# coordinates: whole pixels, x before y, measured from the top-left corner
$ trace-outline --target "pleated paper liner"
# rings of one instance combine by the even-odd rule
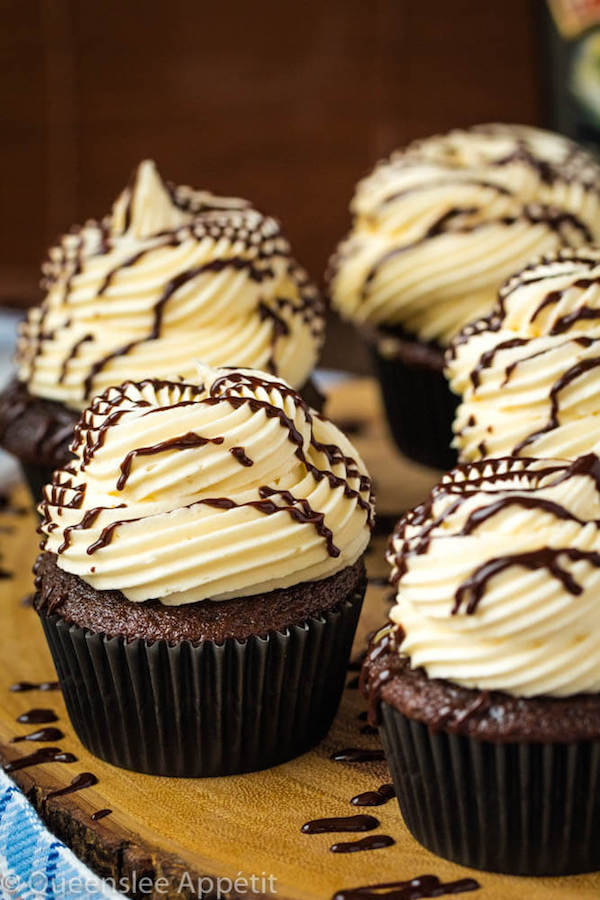
[[[378,331],[365,332],[375,373],[379,381],[388,423],[393,437],[398,447],[406,456],[425,465],[441,469],[449,469],[457,464],[457,452],[450,446],[453,437],[452,424],[459,399],[452,393],[441,368],[443,354],[413,340]]]
[[[196,645],[185,641],[171,647],[165,640],[152,643],[100,635],[64,621],[59,615],[39,613],[53,657],[69,715],[79,739],[90,752],[114,765],[146,773],[185,777],[205,777],[247,772],[277,765],[310,749],[325,736],[335,716],[343,691],[348,661],[364,595],[364,588],[333,608],[285,629],[240,641],[230,638],[219,644],[207,640]]]
[[[570,743],[494,743],[432,730],[383,702],[380,732],[405,824],[419,842],[437,855],[469,867],[515,875],[565,875],[600,870],[600,743],[589,740]]]

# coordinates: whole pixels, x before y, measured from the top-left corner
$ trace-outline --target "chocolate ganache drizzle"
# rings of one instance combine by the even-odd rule
[[[566,251],[536,260],[508,280],[500,290],[497,304],[489,317],[471,323],[457,337],[447,352],[447,373],[453,390],[463,398],[454,422],[455,444],[463,461],[502,455],[573,458],[589,451],[600,452],[600,421],[597,414],[600,404],[600,252],[592,248],[583,248],[579,251]]]
[[[290,386],[270,375],[242,369],[214,369],[198,365],[195,382],[150,380],[113,387],[92,402],[75,428],[74,463],[56,472],[40,507],[46,549],[57,554],[58,565],[99,589],[119,589],[131,601],[154,599],[172,605],[250,595],[327,577],[354,563],[366,549],[373,521],[372,485],[361,459],[344,435],[329,421],[313,412]]]
[[[332,300],[342,315],[369,326],[400,327],[423,340],[445,345],[473,318],[488,314],[494,303],[497,287],[517,267],[536,255],[567,247],[577,247],[600,239],[600,169],[589,154],[561,136],[523,126],[489,125],[451,132],[415,142],[379,164],[371,175],[359,183],[352,203],[353,227],[332,261],[330,275]]]
[[[61,402],[72,409],[82,409],[91,397],[126,379],[137,380],[150,372],[165,378],[176,372],[193,378],[195,359],[218,365],[233,363],[255,367],[281,375],[297,387],[303,385],[315,363],[322,344],[324,322],[321,298],[293,257],[277,221],[262,215],[243,200],[224,198],[163,182],[152,161],[141,162],[130,184],[115,202],[111,215],[101,222],[90,221],[66,234],[51,252],[43,270],[46,296],[41,306],[30,310],[18,342],[18,375],[33,395]]]
[[[454,469],[434,488],[426,502],[405,515],[396,528],[387,552],[398,594],[389,616],[400,636],[396,644],[414,668],[422,667],[430,678],[442,678],[465,687],[503,691],[516,696],[561,696],[600,691],[600,613],[597,600],[600,583],[600,459],[591,453],[574,461],[504,458],[484,460]],[[381,640],[390,642],[389,628],[381,632]]]

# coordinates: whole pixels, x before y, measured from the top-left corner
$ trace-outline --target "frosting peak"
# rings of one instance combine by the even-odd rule
[[[278,222],[252,209],[247,202],[164,182],[152,161],[143,161],[113,207],[112,214],[101,222],[91,221],[65,235],[51,251],[43,269],[47,294],[41,306],[30,310],[20,332],[17,351],[18,374],[31,393],[81,410],[91,397],[127,379],[138,380],[151,373],[163,379],[179,372],[190,378],[195,374],[194,361],[200,358],[214,365],[245,365],[279,374],[297,387],[302,386],[315,365],[323,340],[324,322],[323,305],[314,286],[294,259]]]
[[[160,175],[154,162],[150,160],[143,160],[133,174],[131,184],[119,196],[113,205],[111,225],[111,230],[116,234],[128,233],[137,238],[146,238],[164,231],[173,231],[190,222],[190,213],[177,206],[170,191]]]
[[[415,142],[379,164],[358,186],[352,203],[353,227],[332,263],[331,289],[333,302],[341,314],[363,325],[399,327],[423,340],[446,345],[468,321],[488,313],[494,303],[498,286],[518,266],[538,254],[600,240],[600,170],[593,157],[562,136],[524,126],[490,125],[454,131]]]
[[[397,525],[388,554],[397,588],[397,598],[389,616],[406,634],[401,645],[414,667],[423,666],[429,677],[446,679],[466,687],[503,691],[518,696],[559,696],[600,691],[600,494],[600,459],[591,453],[570,463],[561,460],[491,459],[458,468],[446,475],[424,504],[408,513]]]
[[[357,561],[369,541],[373,512],[370,480],[361,459],[341,431],[316,413],[283,380],[251,370],[211,368],[201,365],[194,380],[146,380],[109,389],[85,410],[75,430],[73,465],[56,472],[40,508],[47,549],[57,554],[58,566],[81,577],[98,590],[117,589],[134,602],[156,599],[169,605],[257,594],[307,581],[324,579]]]

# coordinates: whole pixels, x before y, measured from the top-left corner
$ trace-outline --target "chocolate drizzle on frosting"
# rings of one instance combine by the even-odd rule
[[[600,553],[596,551],[586,551],[571,547],[563,548],[543,548],[535,551],[518,553],[492,559],[477,568],[474,573],[460,585],[455,594],[455,603],[452,609],[452,615],[458,613],[465,602],[465,612],[470,615],[475,612],[489,582],[494,576],[513,566],[534,570],[545,569],[553,578],[557,579],[568,592],[574,595],[580,595],[583,589],[571,573],[561,565],[561,557],[574,562],[585,560],[595,567],[600,569]]]
[[[457,130],[415,142],[378,164],[372,173],[358,184],[352,204],[353,227],[329,264],[332,301],[342,314],[363,326],[378,329],[403,329],[406,334],[418,337],[420,346],[444,347],[471,319],[488,314],[494,303],[497,288],[516,266],[538,254],[598,241],[599,170],[592,156],[561,136],[517,125],[496,125]],[[391,345],[385,333],[377,343],[386,356]]]
[[[284,513],[295,523],[311,528],[321,538],[328,559],[344,561],[344,547],[336,541],[336,529],[342,527],[352,540],[363,543],[373,522],[372,484],[358,457],[348,454],[348,445],[333,425],[315,414],[292,388],[274,377],[247,370],[202,370],[203,385],[180,381],[147,380],[110,389],[94,400],[76,427],[72,448],[78,459],[73,466],[56,473],[40,507],[45,545],[59,556],[81,554],[80,532],[91,533],[84,552],[89,558],[108,547],[122,529],[125,542],[130,529],[158,512],[189,513],[199,510],[199,528],[203,520],[202,506],[225,513],[248,510],[268,517]],[[209,473],[217,470],[232,479],[233,491],[221,494],[210,492],[211,476],[194,481],[196,459],[202,468],[205,457]],[[163,507],[160,487],[152,488],[149,481],[156,471],[159,486],[163,477],[178,485],[169,506]],[[102,474],[104,455],[115,452],[118,476],[113,483]],[[93,581],[102,571],[101,564],[82,568],[82,576]],[[338,498],[326,514],[320,507],[329,491]],[[262,447],[259,435],[284,431]],[[174,423],[185,420],[187,429],[173,435]],[[224,527],[246,520],[239,517],[223,519]],[[146,423],[154,438],[160,434],[161,440],[145,441]],[[138,499],[138,491],[149,492],[151,504]],[[173,454],[181,454],[181,468],[173,465]],[[182,412],[177,419],[168,414],[175,409]],[[144,478],[133,478],[138,465]],[[341,518],[341,503],[350,504]],[[244,435],[244,447],[237,440],[238,433]],[[226,461],[236,460],[234,472]],[[101,483],[95,481],[95,473],[100,472]],[[148,458],[161,456],[156,464]],[[268,481],[260,476],[272,472]],[[346,515],[358,516],[353,523]]]
[[[578,694],[596,694],[600,687],[596,596],[600,582],[600,459],[591,453],[572,461],[506,457],[486,459],[460,466],[444,476],[425,502],[401,518],[391,539],[387,555],[397,593],[390,614],[391,624],[381,631],[370,648],[362,684],[368,676],[371,718],[374,723],[378,698],[402,658],[411,671],[424,671],[424,677],[473,690],[477,697],[494,690],[516,698],[563,698]]]
[[[191,432],[146,447],[142,447],[131,450],[126,456],[120,466],[121,474],[117,482],[117,490],[122,491],[130,476],[133,462],[137,457],[160,454],[168,450],[183,450],[205,446],[210,443],[215,444],[223,444],[224,437],[208,438]]]
[[[488,316],[470,324],[456,337],[446,355],[447,373],[453,390],[463,397],[454,422],[455,442],[464,461],[484,455],[499,456],[515,455],[572,457],[598,447],[597,424],[595,416],[595,371],[600,364],[600,252],[593,247],[577,250],[564,250],[539,258],[508,279],[500,290],[496,306]]]
[[[388,560],[393,566],[392,583],[399,587],[408,570],[411,556],[427,554],[435,532],[465,503],[481,495],[481,504],[472,510],[456,534],[467,537],[495,517],[514,507],[548,514],[558,521],[573,522],[585,528],[588,523],[557,502],[535,493],[541,487],[550,488],[578,476],[589,476],[596,491],[600,492],[600,460],[592,453],[571,463],[547,465],[540,461],[523,459],[518,463],[509,459],[484,460],[469,465],[459,466],[434,488],[426,502],[408,513],[398,523],[388,553]],[[478,567],[456,590],[451,611],[453,615],[463,611],[470,615],[475,613],[491,579],[513,566],[532,570],[546,569],[550,577],[557,579],[568,593],[579,595],[583,590],[572,573],[564,567],[565,561],[576,562],[583,560],[600,569],[600,551],[566,547],[547,547],[490,558]],[[436,515],[434,509],[444,506],[443,511]],[[494,497],[495,491],[502,491],[502,496]],[[511,485],[511,478],[515,479],[517,486]]]
[[[136,359],[123,363],[123,357],[152,354],[152,370],[166,375],[178,367],[190,373],[198,356],[218,363],[239,362],[280,373],[301,387],[315,362],[324,339],[324,304],[305,272],[295,261],[278,222],[257,212],[244,200],[221,197],[164,182],[151,161],[142,162],[106,220],[73,228],[50,252],[43,269],[47,296],[40,307],[31,311],[21,330],[18,348],[19,377],[33,394],[80,408],[92,395],[145,367]],[[232,329],[232,314],[237,317],[239,328]],[[155,344],[152,351],[142,349],[149,341]],[[195,349],[191,338],[197,336]]]

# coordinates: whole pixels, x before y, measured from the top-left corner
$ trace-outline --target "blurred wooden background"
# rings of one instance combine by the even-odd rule
[[[38,298],[38,267],[49,241],[72,223],[105,213],[139,159],[153,156],[168,179],[250,198],[259,209],[277,215],[283,222],[298,257],[319,280],[329,254],[348,225],[348,204],[355,181],[380,157],[410,139],[454,126],[493,120],[540,123],[542,112],[538,78],[539,52],[535,0],[267,0],[212,3],[189,0],[147,0],[143,3],[76,0],[0,0],[3,24],[0,34],[1,186],[0,303],[22,305]],[[360,356],[349,331],[335,325],[325,361],[332,364],[350,357],[360,366]]]

